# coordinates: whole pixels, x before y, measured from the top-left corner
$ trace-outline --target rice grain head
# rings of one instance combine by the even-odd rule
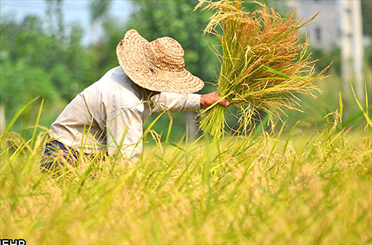
[[[299,110],[300,101],[296,94],[307,94],[315,97],[313,91],[320,91],[313,83],[318,80],[324,78],[323,71],[316,75],[314,63],[311,59],[311,54],[307,53],[308,39],[301,42],[299,30],[308,24],[316,15],[308,21],[298,18],[294,9],[287,18],[283,17],[272,8],[267,7],[264,3],[252,2],[258,5],[259,9],[253,12],[243,12],[243,0],[227,0],[215,1],[201,0],[195,9],[201,8],[204,3],[208,4],[202,10],[215,10],[203,33],[215,35],[220,39],[222,52],[217,54],[221,64],[218,82],[218,92],[220,96],[229,100],[230,104],[238,107],[242,112],[238,118],[241,125],[241,131],[246,132],[247,128],[252,127],[252,119],[260,110],[272,116],[278,116],[284,109]],[[217,105],[202,112],[200,125],[201,129],[213,135],[215,139],[224,135],[225,121],[224,115],[226,108]]]

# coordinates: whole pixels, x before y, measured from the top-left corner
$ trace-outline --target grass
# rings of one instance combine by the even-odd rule
[[[314,130],[310,133],[298,135],[296,131],[301,123],[288,130],[282,128],[271,134],[257,130],[246,136],[232,137],[222,140],[212,141],[202,138],[192,143],[159,142],[156,146],[147,148],[140,163],[131,168],[117,166],[112,158],[104,162],[92,161],[86,168],[71,172],[64,172],[59,176],[41,173],[39,169],[40,156],[46,139],[44,132],[33,135],[29,141],[9,129],[1,136],[0,195],[0,238],[26,239],[27,244],[372,244],[372,144],[370,130],[371,126],[367,106],[363,111],[365,118],[364,126],[359,128],[341,128],[340,111],[327,115],[322,130]]]

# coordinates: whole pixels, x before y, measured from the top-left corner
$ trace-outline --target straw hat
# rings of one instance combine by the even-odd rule
[[[116,48],[117,57],[120,65],[126,74],[133,82],[142,87],[154,91],[183,93],[199,91],[204,85],[203,81],[186,70],[185,71],[184,51],[181,45],[175,40],[169,37],[165,37],[159,38],[151,42],[149,42],[144,38],[135,30],[131,29],[125,33],[125,35]]]

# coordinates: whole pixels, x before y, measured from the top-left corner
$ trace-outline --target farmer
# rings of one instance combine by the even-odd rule
[[[50,128],[50,135],[51,139],[46,145],[42,167],[48,169],[55,165],[76,165],[79,155],[91,157],[103,152],[107,155],[120,154],[120,159],[127,165],[132,165],[140,156],[142,149],[142,142],[143,128],[145,121],[152,114],[168,110],[170,112],[193,111],[206,108],[217,102],[224,106],[228,106],[228,101],[219,97],[216,92],[202,95],[192,93],[200,90],[204,85],[203,81],[186,70],[184,60],[184,51],[181,45],[175,40],[169,37],[163,37],[150,42],[143,38],[137,31],[132,29],[126,32],[124,39],[120,41],[116,49],[117,56],[120,66],[110,70],[99,80],[81,92],[69,103]]]

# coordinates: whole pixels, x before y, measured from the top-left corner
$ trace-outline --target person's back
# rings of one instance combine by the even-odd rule
[[[115,134],[120,142],[121,138],[119,135],[126,137],[119,132],[114,128],[119,127],[122,132],[129,125],[123,125],[116,119],[124,114],[128,115],[128,123],[134,120],[131,115],[135,114],[127,112],[132,110],[143,112],[144,108],[143,98],[145,95],[144,90],[135,84],[126,76],[121,67],[116,67],[107,72],[102,78],[81,92],[70,102],[52,125],[50,131],[51,138],[57,140],[70,147],[77,149],[83,148],[85,153],[95,153],[104,149],[109,146],[108,153],[110,153],[117,150],[117,143],[113,137]],[[140,124],[141,128],[143,124],[141,120]],[[138,142],[129,142],[135,144]]]

